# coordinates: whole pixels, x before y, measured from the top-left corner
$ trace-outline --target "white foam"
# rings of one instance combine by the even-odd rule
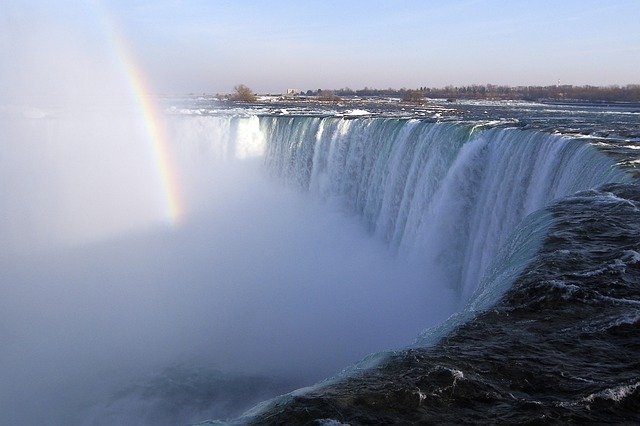
[[[349,426],[349,424],[340,422],[334,419],[320,419],[316,420],[316,423],[322,426]]]
[[[573,284],[568,284],[563,281],[559,280],[545,280],[547,281],[543,281],[543,283],[550,285],[550,286],[569,291],[571,293],[575,292],[575,291],[579,290],[579,287]]]
[[[372,113],[368,111],[361,109],[352,109],[354,110],[349,110],[345,111],[344,116],[354,117],[365,116],[371,115]]]
[[[589,403],[593,402],[597,398],[610,400],[615,402],[619,402],[634,392],[636,388],[640,387],[640,381],[633,384],[620,386],[606,389],[596,393],[591,394],[584,398],[583,397],[583,401]]]

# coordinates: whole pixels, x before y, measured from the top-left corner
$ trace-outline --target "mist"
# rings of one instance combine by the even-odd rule
[[[154,142],[139,99],[134,96],[123,66],[87,17],[93,16],[92,7],[75,5],[73,22],[50,20],[44,11],[27,15],[18,7],[6,9],[2,17],[8,36],[0,38],[0,49],[15,61],[2,60],[0,102],[0,198],[2,202],[0,268],[0,363],[1,367],[0,408],[5,422],[18,424],[174,424],[237,415],[255,403],[333,375],[371,353],[408,345],[424,328],[445,318],[453,309],[453,295],[428,288],[420,268],[393,254],[382,241],[367,233],[360,220],[332,203],[316,198],[272,177],[263,162],[265,140],[256,117],[245,117],[235,129],[227,118],[184,116],[161,104],[157,125],[165,129],[181,197],[183,213],[176,223],[167,223],[165,192],[152,151]]]
[[[172,423],[236,415],[254,403],[334,375],[370,353],[407,346],[426,327],[440,321],[453,310],[451,293],[429,291],[420,269],[395,256],[382,241],[368,234],[358,217],[272,177],[264,165],[260,145],[265,143],[255,117],[242,119],[231,133],[227,117],[164,116],[177,167],[185,211],[181,222],[171,225],[164,220],[160,185],[148,153],[148,142],[139,112],[131,105],[123,105],[120,111],[100,106],[91,111],[29,109],[4,111],[3,199],[7,201],[1,229],[4,245],[0,268],[3,296],[0,302],[3,382],[0,392],[0,409],[10,422],[56,424]],[[217,386],[221,389],[207,404],[191,407],[186,401],[186,411],[170,417],[174,396],[148,396],[130,388],[164,376],[176,366],[188,380],[194,370],[246,379],[254,385],[255,393],[237,390],[232,379],[220,384],[204,380],[201,390]],[[220,408],[219,398],[233,398]]]

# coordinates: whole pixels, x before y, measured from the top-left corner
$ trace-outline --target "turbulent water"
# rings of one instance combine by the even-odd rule
[[[598,190],[589,190],[567,198],[550,208],[554,223],[540,253],[495,307],[459,327],[433,348],[415,348],[397,353],[381,365],[354,375],[349,379],[276,401],[258,415],[247,420],[254,424],[304,423],[320,419],[330,419],[351,424],[431,423],[636,422],[640,420],[640,394],[638,326],[640,322],[640,191],[637,185],[607,185]]]
[[[240,423],[302,423],[325,419],[350,423],[580,421],[634,421],[640,404],[640,366],[637,359],[640,292],[640,195],[633,168],[638,162],[636,113],[597,116],[576,112],[579,133],[543,117],[526,120],[526,114],[512,106],[470,105],[465,118],[439,120],[384,114],[341,117],[331,113],[275,114],[273,110],[226,109],[206,112],[200,108],[168,109],[168,136],[182,168],[183,194],[193,218],[172,234],[143,232],[134,238],[116,238],[40,261],[37,256],[14,268],[14,257],[4,258],[6,282],[15,282],[11,297],[27,300],[19,286],[46,288],[48,275],[66,292],[90,282],[91,297],[59,298],[54,324],[74,330],[64,310],[80,301],[100,330],[131,321],[127,334],[103,339],[105,346],[69,356],[83,364],[99,358],[103,370],[127,376],[91,399],[50,403],[65,414],[53,423],[110,424],[128,422],[155,424],[189,423],[210,418]],[[110,365],[112,346],[131,345],[136,363]],[[111,306],[121,310],[123,294],[130,298],[124,316],[110,321],[107,311]],[[240,415],[256,403],[313,383],[325,376],[331,379],[266,402]],[[607,135],[580,139],[600,124],[613,128]],[[25,320],[32,313],[10,308],[6,318]],[[78,333],[85,340],[95,328],[89,322]],[[6,357],[18,366],[22,348]],[[143,370],[145,355],[158,360]],[[8,235],[16,234],[16,226],[1,230]]]

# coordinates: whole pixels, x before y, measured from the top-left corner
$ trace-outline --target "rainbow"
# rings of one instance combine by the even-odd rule
[[[117,56],[123,67],[132,90],[132,94],[141,110],[147,132],[151,142],[153,159],[162,186],[165,208],[164,216],[169,224],[176,225],[180,222],[184,215],[183,201],[180,192],[180,188],[175,166],[172,161],[173,157],[161,112],[154,101],[153,96],[140,67],[136,63],[134,56],[121,35],[107,13],[103,13],[105,25],[112,41]]]

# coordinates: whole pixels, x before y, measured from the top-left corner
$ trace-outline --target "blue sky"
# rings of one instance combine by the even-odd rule
[[[544,1],[540,0],[376,1],[295,1],[95,0],[87,2],[47,2],[31,8],[18,1],[8,19],[38,13],[40,22],[57,23],[85,40],[96,40],[96,49],[102,48],[110,37],[98,23],[104,10],[108,11],[124,35],[155,88],[162,92],[228,92],[236,83],[245,83],[258,92],[281,92],[287,88],[306,89],[351,87],[407,87],[494,83],[501,84],[590,84],[598,85],[640,83],[640,0],[570,0]]]

